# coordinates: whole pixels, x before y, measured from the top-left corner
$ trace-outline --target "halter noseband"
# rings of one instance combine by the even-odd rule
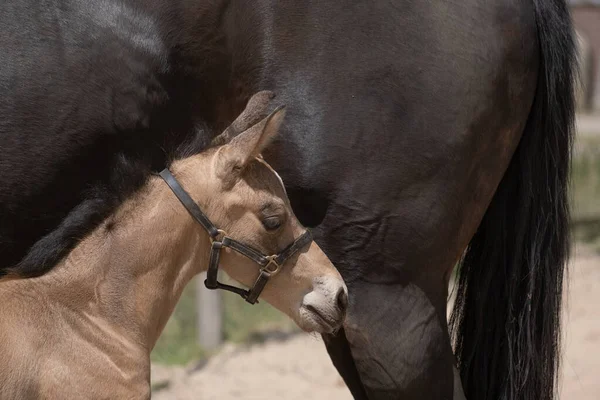
[[[209,234],[211,242],[211,249],[205,285],[208,289],[221,289],[238,294],[250,304],[256,304],[259,296],[270,278],[279,272],[286,261],[313,240],[310,232],[306,231],[291,244],[279,253],[274,255],[265,255],[249,246],[228,237],[225,232],[217,228],[201,210],[197,204],[178,182],[169,169],[165,168],[160,175],[189,213]],[[217,280],[218,268],[220,257],[220,251],[223,247],[227,247],[249,258],[260,266],[259,275],[250,290],[240,288],[222,283]]]

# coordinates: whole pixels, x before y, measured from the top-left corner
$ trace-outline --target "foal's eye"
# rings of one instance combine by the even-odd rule
[[[272,216],[274,217],[268,217],[266,218],[262,221],[263,225],[267,231],[274,231],[280,228],[282,223],[280,218],[276,216]]]

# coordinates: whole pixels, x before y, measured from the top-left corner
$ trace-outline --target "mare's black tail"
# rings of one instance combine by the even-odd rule
[[[524,133],[507,171],[462,261],[456,304],[451,323],[458,361],[466,397],[475,400],[548,400],[554,398],[559,362],[560,321],[563,275],[569,251],[569,227],[568,182],[574,118],[574,78],[576,49],[569,10],[564,0],[534,0],[540,50],[540,67],[535,98]]]

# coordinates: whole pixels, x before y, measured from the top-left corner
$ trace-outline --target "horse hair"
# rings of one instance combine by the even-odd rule
[[[142,188],[154,171],[149,159],[127,154],[121,152],[115,156],[111,165],[111,173],[107,182],[94,184],[84,195],[84,200],[67,215],[56,228],[34,243],[17,265],[0,272],[0,276],[7,273],[25,277],[31,277],[43,275],[50,270],[58,263],[77,245],[79,241],[94,229],[117,209],[124,201],[132,196]],[[165,166],[169,166],[173,161],[199,153],[209,145],[210,139],[205,129],[196,129],[195,133],[175,147],[167,156]]]
[[[574,87],[576,50],[569,10],[564,0],[534,0],[540,55],[539,73],[534,101],[521,141],[486,213],[461,262],[456,301],[450,324],[466,398],[479,400],[526,399],[548,400],[554,398],[560,359],[561,309],[563,278],[569,254],[570,241],[568,195],[570,159],[574,128]]]
[[[14,168],[3,184],[0,242],[3,263],[0,267],[0,277],[8,273],[26,277],[44,274],[60,261],[78,242],[142,186],[151,173],[160,171],[172,160],[201,151],[212,138],[203,136],[218,130],[243,104],[225,102],[229,97],[229,80],[205,79],[218,73],[229,74],[229,61],[222,25],[228,2],[156,2],[149,3],[147,10],[140,10],[138,23],[158,50],[148,51],[132,41],[112,41],[122,52],[114,55],[119,64],[94,64],[95,50],[87,51],[77,43],[64,44],[81,50],[82,60],[67,60],[80,68],[74,70],[84,76],[86,66],[93,64],[95,73],[84,88],[88,100],[81,103],[86,106],[66,119],[76,130],[58,126],[56,131],[42,132],[33,122],[29,128],[11,128],[2,140],[18,150],[22,137],[28,137],[29,148],[24,152],[17,151],[5,152],[3,162],[21,166],[37,154],[62,154],[60,159],[44,158],[33,172]],[[31,18],[32,24],[23,27],[33,32],[10,46],[36,46],[38,39],[35,33],[45,20],[43,15]],[[37,121],[44,113],[21,100],[19,109],[6,108],[19,119]],[[59,98],[70,99],[69,91],[78,84],[70,77],[67,81],[51,80],[46,92],[56,91]],[[45,78],[29,71],[28,75],[41,80],[32,87],[45,87]],[[114,92],[106,102],[95,105],[94,101],[112,90]],[[42,111],[57,114],[49,100]],[[49,71],[59,70],[59,64],[42,65]],[[22,185],[15,184],[23,173],[29,174]],[[19,5],[16,12],[31,13],[25,5]],[[145,25],[146,17],[155,18],[155,24]],[[86,34],[77,32],[74,36],[87,41]],[[197,127],[201,121],[211,128],[210,132],[203,126]],[[50,140],[52,133],[63,140]],[[70,18],[76,15],[69,11],[65,14]],[[43,63],[54,62],[51,57]],[[223,103],[229,107],[226,114]]]

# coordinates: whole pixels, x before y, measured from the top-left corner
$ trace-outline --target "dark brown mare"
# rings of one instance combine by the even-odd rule
[[[50,269],[80,238],[145,182],[148,172],[164,168],[167,156],[183,143],[197,152],[242,110],[251,93],[271,88],[289,111],[281,139],[266,158],[282,175],[296,213],[303,224],[315,227],[316,239],[346,279],[351,299],[345,330],[325,339],[331,358],[357,399],[448,399],[462,395],[453,371],[456,360],[467,399],[552,399],[556,382],[562,278],[568,251],[567,179],[572,135],[574,45],[570,17],[564,0],[369,0],[341,1],[201,0],[5,0],[0,8],[0,171],[0,258],[23,275],[40,275]],[[453,355],[446,319],[447,286],[455,263],[462,260],[456,311],[451,322],[455,347]]]

